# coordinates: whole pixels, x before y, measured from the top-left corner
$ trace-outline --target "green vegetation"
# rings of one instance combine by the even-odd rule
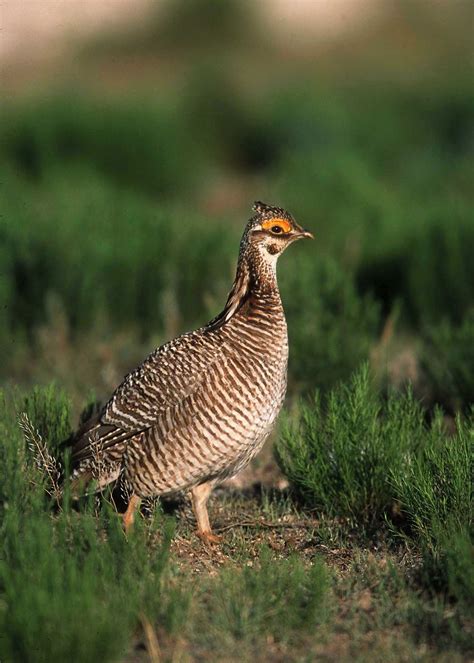
[[[351,380],[349,384],[342,384],[323,398],[318,392],[312,402],[303,404],[296,424],[289,423],[277,442],[276,453],[283,471],[308,505],[320,509],[329,515],[348,518],[355,524],[360,523],[374,526],[391,510],[395,497],[392,478],[404,470],[411,453],[416,453],[425,435],[422,410],[410,394],[403,397],[392,395],[385,404],[370,380],[368,367],[364,366]]]
[[[22,73],[14,72],[13,93],[0,111],[0,596],[0,661],[260,661],[358,660],[462,662],[473,657],[473,572],[474,314],[473,134],[472,37],[468,3],[394,2],[375,19],[332,45],[274,35],[261,21],[251,2],[171,1],[145,23],[84,44],[54,83],[22,89]],[[317,241],[293,246],[280,262],[279,277],[290,337],[288,408],[274,445],[281,475],[268,448],[239,482],[214,493],[210,518],[224,541],[212,550],[196,539],[186,504],[144,509],[130,537],[125,538],[112,493],[73,500],[59,486],[68,464],[58,445],[71,433],[84,404],[107,398],[125,373],[160,343],[206,322],[221,309],[232,281],[240,236],[254,198],[281,204],[314,233]]]
[[[4,606],[2,617],[2,630],[5,635],[0,645],[4,660],[44,661],[89,661],[99,656],[101,660],[114,660],[125,653],[142,613],[153,620],[175,608],[167,605],[170,595],[164,592],[162,575],[165,567],[167,547],[155,549],[153,555],[148,555],[144,533],[137,533],[132,542],[127,542],[115,514],[108,518],[82,514],[80,518],[71,513],[61,513],[53,523],[50,515],[32,512],[22,515],[14,510],[4,520],[2,531],[5,542],[0,573]]]
[[[213,316],[223,304],[233,278],[240,231],[238,226],[228,224],[224,234],[216,221],[210,224],[201,215],[172,207],[156,208],[152,202],[130,192],[120,191],[90,174],[75,172],[74,177],[58,175],[44,183],[40,190],[13,177],[8,180],[4,203],[5,215],[0,225],[3,238],[5,315],[1,321],[5,367],[13,352],[18,352],[18,339],[34,343],[36,328],[48,322],[52,303],[58,305],[73,339],[86,330],[105,323],[109,329],[133,329],[147,339],[152,333],[170,337],[187,328],[203,324]],[[333,259],[316,256],[304,257],[304,270],[295,271],[289,255],[281,267],[283,296],[287,305],[290,330],[294,339],[295,357],[292,366],[295,382],[307,385],[328,386],[336,379],[346,377],[366,357],[376,335],[378,318],[377,306],[370,297],[358,295],[352,278]],[[31,206],[25,206],[20,193],[31,197]],[[307,360],[307,344],[313,344],[312,360]],[[10,338],[13,333],[16,343],[12,349]]]
[[[472,485],[474,429],[472,421],[457,420],[455,435],[448,435],[444,428],[442,417],[438,414],[432,424],[417,441],[418,449],[405,457],[403,465],[398,469],[392,469],[391,478],[395,496],[399,499],[402,511],[407,517],[415,536],[419,538],[436,553],[437,541],[442,529],[455,532],[467,532],[472,523],[473,501]]]
[[[215,295],[211,287],[225,289],[231,281],[229,251],[223,247],[230,244],[232,238],[217,233],[217,229],[199,231],[204,219],[186,213],[186,222],[174,222],[180,215],[156,208],[151,202],[135,194],[119,191],[96,176],[78,172],[71,178],[70,173],[66,176],[57,175],[42,186],[41,191],[12,177],[6,186],[2,230],[6,270],[4,277],[11,303],[6,309],[10,317],[10,329],[17,333],[26,332],[46,319],[46,295],[54,293],[63,305],[68,320],[73,330],[84,329],[105,317],[113,324],[127,327],[136,325],[142,332],[161,327],[169,312],[164,308],[167,298],[175,299],[186,312],[186,323],[194,322],[199,314],[206,321],[206,298]],[[190,289],[203,268],[205,256],[213,253],[216,259],[206,268],[206,282],[198,294]],[[30,197],[30,205],[26,206],[20,192]],[[186,264],[186,270],[178,269],[181,264]]]
[[[454,412],[460,410],[468,411],[474,402],[474,379],[472,367],[474,366],[474,309],[470,309],[461,324],[457,325],[449,324],[446,320],[440,324],[426,330],[425,337],[424,351],[422,357],[422,367],[433,390],[433,397],[435,401],[443,404],[446,409]]]
[[[425,590],[433,593],[441,592],[458,602],[465,620],[470,619],[473,587],[472,560],[474,525],[473,521],[474,425],[472,415],[468,418],[457,417],[454,432],[449,433],[441,411],[436,411],[430,424],[426,423],[426,414],[409,390],[406,394],[391,393],[384,400],[370,379],[368,368],[364,366],[347,384],[343,383],[324,397],[318,392],[313,401],[301,404],[297,419],[288,422],[276,445],[276,453],[280,466],[289,479],[297,496],[305,505],[330,518],[345,518],[348,526],[369,533],[388,527],[392,536],[401,538],[411,550],[419,550],[424,560],[418,571]],[[459,628],[456,638],[465,645],[468,640]]]
[[[326,390],[339,381],[348,377],[367,357],[376,340],[380,318],[378,305],[370,295],[358,295],[352,278],[332,257],[303,255],[298,260],[298,269],[294,270],[290,264],[291,256],[286,256],[280,268],[280,278],[291,343],[290,374],[294,382],[293,387],[307,390],[316,385]]]
[[[53,384],[43,388],[39,387],[34,387],[30,393],[25,396],[24,403],[24,411],[31,422],[34,422],[35,429],[40,432],[47,442],[51,452],[54,452],[57,448],[71,433],[70,414],[70,402],[63,392]]]
[[[240,572],[228,568],[217,578],[210,578],[198,587],[188,582],[169,559],[169,548],[174,529],[173,523],[158,515],[145,523],[139,522],[131,537],[126,538],[115,510],[105,501],[98,509],[93,499],[79,508],[69,501],[67,494],[54,509],[44,501],[45,478],[32,461],[16,421],[17,411],[27,408],[33,428],[41,431],[48,449],[53,450],[59,437],[68,429],[69,405],[65,396],[51,386],[42,390],[37,388],[23,400],[3,397],[0,418],[1,453],[0,482],[2,488],[0,529],[2,544],[0,571],[0,652],[3,660],[60,661],[116,660],[127,653],[135,631],[141,624],[146,638],[155,637],[153,624],[157,623],[168,638],[191,637],[198,647],[231,649],[238,643],[248,648],[249,657],[253,648],[261,649],[269,636],[280,642],[289,643],[303,630],[310,632],[327,617],[328,574],[322,562],[317,560],[309,569],[296,557],[280,560],[273,559],[268,550],[264,550],[254,568],[246,567]],[[205,610],[210,602],[214,610]]]
[[[263,176],[268,197],[285,204],[301,222],[315,230],[317,242],[284,258],[280,271],[292,340],[292,383],[305,389],[330,387],[349,376],[375,345],[381,322],[398,306],[402,329],[412,335],[447,321],[458,328],[469,313],[472,301],[474,233],[471,192],[472,166],[468,141],[472,103],[467,82],[459,78],[454,85],[436,86],[429,107],[426,88],[399,87],[397,93],[381,88],[375,126],[368,126],[364,111],[374,92],[370,84],[353,89],[321,87],[303,95],[291,85],[250,102],[230,79],[222,80],[210,69],[198,87],[191,79],[181,97],[127,99],[122,97],[103,99],[65,92],[3,109],[0,160],[5,170],[2,189],[0,305],[5,313],[0,321],[3,375],[45,322],[52,299],[58,303],[73,334],[102,325],[113,335],[132,328],[146,342],[152,335],[162,338],[207,321],[219,309],[230,286],[243,219],[228,211],[212,215],[202,209],[198,194],[218,170],[238,179],[245,171]],[[447,402],[440,385],[442,368],[432,369],[426,389],[430,396]],[[463,377],[453,407],[466,404],[471,397]],[[243,218],[256,194],[248,193]],[[448,366],[448,373],[459,376],[460,368]],[[313,339],[313,353],[307,353],[309,337]],[[458,361],[450,352],[447,363]]]
[[[118,186],[165,197],[181,194],[189,184],[192,173],[192,159],[184,132],[171,107],[143,102],[139,103],[124,100],[118,105],[102,99],[84,98],[76,94],[66,91],[39,100],[34,104],[23,107],[21,111],[6,108],[4,115],[2,158],[31,181],[43,181],[64,168],[82,167],[86,165]],[[185,149],[189,159],[183,161],[179,155]]]
[[[201,644],[216,654],[220,651],[231,651],[240,646],[244,660],[251,660],[252,653],[264,652],[265,643],[269,641],[283,644],[288,647],[298,645],[301,636],[310,635],[318,631],[318,627],[327,620],[330,610],[329,579],[326,565],[317,559],[308,569],[296,555],[286,559],[275,559],[269,548],[262,548],[259,561],[237,573],[233,568],[224,569],[217,580],[209,580],[202,591],[213,601],[213,610],[207,615],[200,614],[197,618],[201,624]]]
[[[338,515],[350,519],[352,523],[379,524],[385,515],[390,515],[398,501],[415,531],[428,544],[431,536],[442,526],[452,525],[456,531],[468,529],[472,513],[472,449],[474,429],[472,420],[457,419],[454,433],[448,434],[441,411],[437,411],[431,423],[426,425],[426,414],[409,390],[406,394],[390,393],[385,400],[370,379],[368,367],[364,365],[352,378],[350,382],[341,384],[324,397],[318,391],[313,400],[301,405],[296,421],[289,419],[276,445],[276,454],[281,467],[305,502],[333,517]]]
[[[472,650],[469,631],[473,587],[471,529],[472,424],[459,418],[457,434],[448,437],[439,418],[428,428],[412,396],[393,396],[384,404],[372,389],[365,367],[345,386],[327,396],[327,404],[306,405],[302,413],[302,431],[286,431],[277,448],[289,476],[316,514],[264,495],[263,501],[226,499],[225,510],[236,529],[225,534],[221,550],[210,551],[196,539],[183,519],[176,524],[160,511],[139,522],[127,539],[112,502],[90,498],[77,505],[66,496],[58,503],[47,496],[47,479],[35,465],[15,419],[26,407],[33,427],[41,432],[51,452],[68,427],[70,405],[64,394],[51,386],[25,395],[3,396],[0,417],[0,538],[0,652],[3,660],[52,661],[121,660],[145,648],[151,656],[223,657],[227,660],[268,660],[275,656],[316,657],[329,643],[343,660],[370,652],[397,660],[425,650],[458,659]],[[296,475],[295,465],[309,441],[313,453],[307,476],[317,481],[311,494],[306,474]],[[253,526],[239,533],[238,511],[243,507]],[[367,524],[378,528],[377,545],[371,550]],[[339,547],[329,546],[331,529],[338,532]],[[317,450],[318,431],[322,434],[325,451]],[[276,529],[265,530],[262,511]],[[407,573],[402,561],[408,559],[416,572]],[[382,452],[381,435],[389,441],[387,453]],[[399,435],[398,463],[393,447]],[[354,539],[354,527],[363,525]],[[346,435],[346,448],[339,444]],[[360,458],[364,458],[366,479]]]
[[[473,518],[474,508],[473,480],[474,476],[474,419],[456,420],[456,433],[449,437],[444,429],[442,418],[439,411],[426,438],[421,444],[418,453],[408,458],[405,470],[392,473],[393,486],[402,511],[407,520],[412,535],[424,554],[423,579],[429,587],[443,590],[461,603],[468,614],[472,614],[472,597],[474,589],[474,579],[472,571],[474,524]]]

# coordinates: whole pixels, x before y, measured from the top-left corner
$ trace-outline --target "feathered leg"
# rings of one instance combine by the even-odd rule
[[[126,511],[123,515],[123,521],[125,533],[128,533],[134,522],[135,513],[141,502],[141,498],[134,494],[132,494],[130,498],[128,506]]]

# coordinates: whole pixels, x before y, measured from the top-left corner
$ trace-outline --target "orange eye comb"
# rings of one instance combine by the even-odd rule
[[[262,229],[269,230],[275,226],[279,226],[282,230],[282,232],[287,233],[291,232],[292,226],[288,221],[284,219],[275,218],[267,220],[262,223]]]

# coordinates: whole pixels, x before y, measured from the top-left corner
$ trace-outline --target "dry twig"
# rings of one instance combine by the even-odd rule
[[[278,528],[308,528],[312,523],[302,521],[289,523],[272,523],[264,521],[256,520],[248,520],[246,521],[242,521],[223,526],[215,529],[215,531],[223,532],[234,528],[241,527],[248,527],[250,528],[255,527]]]
[[[160,663],[162,657],[160,648],[156,632],[148,618],[142,613],[140,617],[145,637],[147,650],[151,663]]]
[[[35,429],[26,412],[22,412],[19,416],[18,421],[28,447],[33,457],[34,463],[37,469],[47,477],[48,481],[45,487],[47,494],[55,498],[59,504],[62,493],[60,486],[60,471],[57,460],[51,454],[39,431]]]

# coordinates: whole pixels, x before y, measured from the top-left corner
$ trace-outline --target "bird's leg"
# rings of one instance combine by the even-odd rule
[[[142,499],[133,493],[130,498],[128,506],[126,511],[123,515],[123,521],[125,533],[128,533],[130,529],[133,524],[136,510],[139,506]]]
[[[191,489],[192,503],[198,526],[197,533],[200,538],[209,543],[216,543],[220,541],[222,537],[213,534],[210,525],[207,507],[207,502],[214,485],[213,480],[199,485]]]

